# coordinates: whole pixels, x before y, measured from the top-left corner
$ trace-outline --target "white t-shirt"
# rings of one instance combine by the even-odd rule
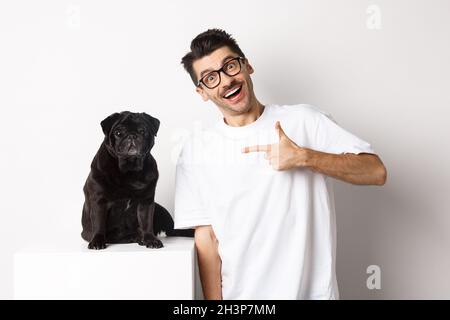
[[[267,105],[257,121],[243,127],[230,127],[222,119],[215,127],[190,137],[184,145],[179,158],[176,171],[175,218],[175,227],[181,229],[204,225],[211,225],[218,240],[219,252],[222,262],[222,293],[224,299],[338,299],[338,290],[335,272],[335,254],[336,234],[334,201],[331,177],[303,168],[298,168],[285,171],[275,171],[264,157],[264,152],[241,153],[241,149],[246,146],[277,143],[279,139],[274,125],[278,120],[287,136],[298,145],[320,151],[331,153],[374,153],[370,145],[337,125],[330,116],[312,106],[303,104],[290,106]]]

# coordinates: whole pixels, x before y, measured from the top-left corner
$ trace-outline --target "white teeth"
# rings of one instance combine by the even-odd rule
[[[224,97],[227,98],[233,94],[241,88],[239,87],[236,88],[225,95]]]

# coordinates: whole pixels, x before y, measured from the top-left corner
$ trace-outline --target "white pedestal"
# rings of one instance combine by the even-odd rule
[[[165,247],[160,249],[151,249],[135,244],[123,244],[109,245],[105,250],[87,250],[87,243],[81,240],[73,244],[55,245],[35,245],[25,248],[14,255],[14,299],[195,299],[195,287],[196,259],[193,239],[178,237],[159,237]]]

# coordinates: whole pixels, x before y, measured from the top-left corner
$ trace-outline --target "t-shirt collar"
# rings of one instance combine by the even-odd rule
[[[254,132],[254,130],[262,125],[267,117],[271,105],[266,105],[263,110],[262,114],[253,122],[247,125],[241,126],[231,126],[225,123],[225,119],[223,117],[216,126],[224,135],[235,138],[239,138],[244,137]]]

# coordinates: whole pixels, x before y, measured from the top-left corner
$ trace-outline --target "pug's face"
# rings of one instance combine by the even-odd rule
[[[112,114],[101,122],[102,129],[105,134],[105,143],[110,153],[112,153],[120,159],[134,157],[143,157],[149,153],[154,144],[154,138],[159,128],[159,120],[145,113],[135,113],[124,111],[124,112]]]

